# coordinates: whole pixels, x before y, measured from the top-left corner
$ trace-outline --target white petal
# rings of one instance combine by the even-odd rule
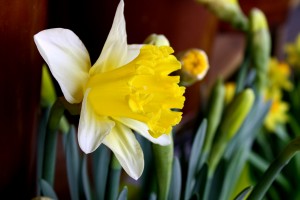
[[[152,137],[149,133],[148,130],[149,130],[148,126],[144,123],[133,119],[127,118],[114,118],[119,121],[123,124],[134,130],[150,141],[156,144],[161,144],[159,145],[165,146],[171,144],[172,140],[172,136],[170,132],[170,134],[164,134],[157,138]]]
[[[88,78],[88,73],[91,66],[90,61],[89,55],[85,47],[79,38],[71,31],[67,29],[56,28],[42,31],[38,33],[34,36],[34,40],[41,55],[49,66],[51,72],[55,78],[58,82],[64,95],[68,102],[73,103],[80,103],[83,98],[83,88]]]
[[[102,142],[106,135],[109,134],[112,129],[115,125],[114,121],[104,117],[97,116],[88,102],[88,94],[90,90],[90,88],[85,94],[83,99],[80,117],[78,132],[78,139],[80,148],[86,153],[90,153],[97,149],[97,148]]]
[[[116,123],[116,125],[108,135],[104,138],[103,142],[106,146],[112,150],[119,162],[128,175],[132,177],[133,179],[137,180],[141,175],[143,171],[144,167],[144,159],[143,152],[139,144],[131,130],[127,127],[119,123]]]
[[[143,45],[139,45],[136,44],[132,45],[128,45],[128,48],[127,55],[123,61],[122,65],[124,65],[132,61],[133,60],[139,55],[140,51],[140,50]]]
[[[101,72],[109,71],[121,66],[124,65],[124,61],[126,60],[128,48],[127,41],[126,27],[124,15],[124,4],[123,0],[121,0],[116,11],[112,27],[111,28],[110,32],[103,48],[99,58],[93,66],[90,72],[91,75]]]

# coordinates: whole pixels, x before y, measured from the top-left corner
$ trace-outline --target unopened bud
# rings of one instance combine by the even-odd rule
[[[221,134],[226,134],[226,139],[231,139],[239,129],[250,111],[255,99],[255,97],[254,93],[252,89],[245,89],[245,90],[238,94],[232,101],[228,106],[225,113],[224,118],[220,127]]]
[[[227,22],[231,23],[232,26],[241,30],[246,31],[247,31],[248,27],[248,20],[243,13],[240,8],[239,4],[237,0],[197,0],[197,1],[205,6],[219,18]]]
[[[170,46],[170,44],[168,40],[164,35],[156,34],[152,34],[150,35],[145,39],[144,44],[149,44],[157,46]]]
[[[255,97],[254,93],[252,89],[246,89],[238,94],[231,102],[228,106],[223,117],[223,121],[221,121],[219,134],[218,134],[212,150],[210,154],[208,162],[210,166],[210,176],[215,169],[223,154],[227,144],[239,129],[250,111],[252,106],[254,102]]]
[[[263,12],[258,9],[253,9],[250,13],[250,24],[251,46],[251,51],[253,58],[252,63],[253,61],[253,65],[256,70],[256,78],[255,82],[257,89],[261,92],[263,91],[266,84],[267,72],[268,64],[270,56],[271,50],[271,41],[267,21]]]
[[[55,101],[57,96],[56,95],[55,89],[48,69],[46,65],[43,65],[42,68],[41,88],[41,105],[45,107],[47,106],[51,106]]]
[[[181,80],[181,84],[185,86],[189,86],[196,82],[197,81],[202,80],[206,74],[209,68],[209,66],[208,59],[206,54],[203,50],[197,49],[190,49],[183,54],[179,60],[181,61],[182,67],[180,72]]]

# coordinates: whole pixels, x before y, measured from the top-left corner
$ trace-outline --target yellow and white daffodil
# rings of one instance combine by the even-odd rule
[[[100,56],[92,67],[88,53],[82,42],[72,31],[60,28],[44,30],[34,36],[34,40],[40,53],[48,65],[54,77],[58,82],[66,99],[70,103],[82,103],[78,131],[78,138],[81,149],[86,153],[92,152],[102,143],[111,149],[126,172],[134,179],[138,179],[142,173],[144,166],[144,159],[142,150],[132,131],[136,131],[152,142],[162,145],[168,145],[171,141],[170,133],[173,126],[180,122],[182,113],[177,111],[183,107],[185,99],[183,95],[185,88],[178,86],[179,76],[168,76],[172,72],[178,70],[181,66],[179,61],[172,55],[173,49],[168,46],[138,45],[128,45],[125,26],[124,9],[124,2],[120,0],[111,29]]]

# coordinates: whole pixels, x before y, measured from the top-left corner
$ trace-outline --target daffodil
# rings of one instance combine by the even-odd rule
[[[275,94],[274,93],[272,98],[264,97],[272,101],[272,103],[268,113],[265,119],[264,124],[268,131],[275,131],[276,129],[277,124],[283,124],[287,122],[288,118],[287,111],[288,113],[289,106],[287,102],[282,101],[280,93]]]
[[[78,131],[78,138],[81,149],[86,153],[92,152],[102,143],[111,149],[126,172],[134,179],[139,179],[144,167],[144,159],[142,150],[132,131],[136,131],[151,141],[161,145],[168,145],[171,141],[170,133],[173,126],[180,122],[182,113],[177,110],[183,107],[184,99],[183,95],[185,88],[178,86],[179,76],[168,76],[172,72],[181,68],[180,62],[172,55],[173,49],[167,46],[139,45],[128,45],[125,26],[124,9],[124,3],[120,0],[115,16],[113,24],[100,56],[92,67],[88,53],[82,42],[72,31],[60,28],[44,30],[35,35],[34,39],[40,53],[48,65],[53,75],[59,84],[66,99],[69,103],[82,103]]]
[[[271,58],[269,62],[268,75],[268,89],[270,93],[282,90],[290,91],[293,87],[293,85],[291,81],[290,80],[291,71],[289,66],[284,62],[281,62],[276,59],[276,58]]]
[[[295,40],[294,43],[289,43],[285,46],[285,50],[287,57],[287,62],[292,66],[298,69],[300,69],[300,33]]]

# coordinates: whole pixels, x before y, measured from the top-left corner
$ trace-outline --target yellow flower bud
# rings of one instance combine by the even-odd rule
[[[181,78],[181,84],[187,86],[191,85],[197,81],[202,80],[206,74],[209,68],[209,66],[208,59],[206,54],[203,50],[197,49],[190,49],[183,54],[180,59],[182,66],[182,68],[180,72]]]

